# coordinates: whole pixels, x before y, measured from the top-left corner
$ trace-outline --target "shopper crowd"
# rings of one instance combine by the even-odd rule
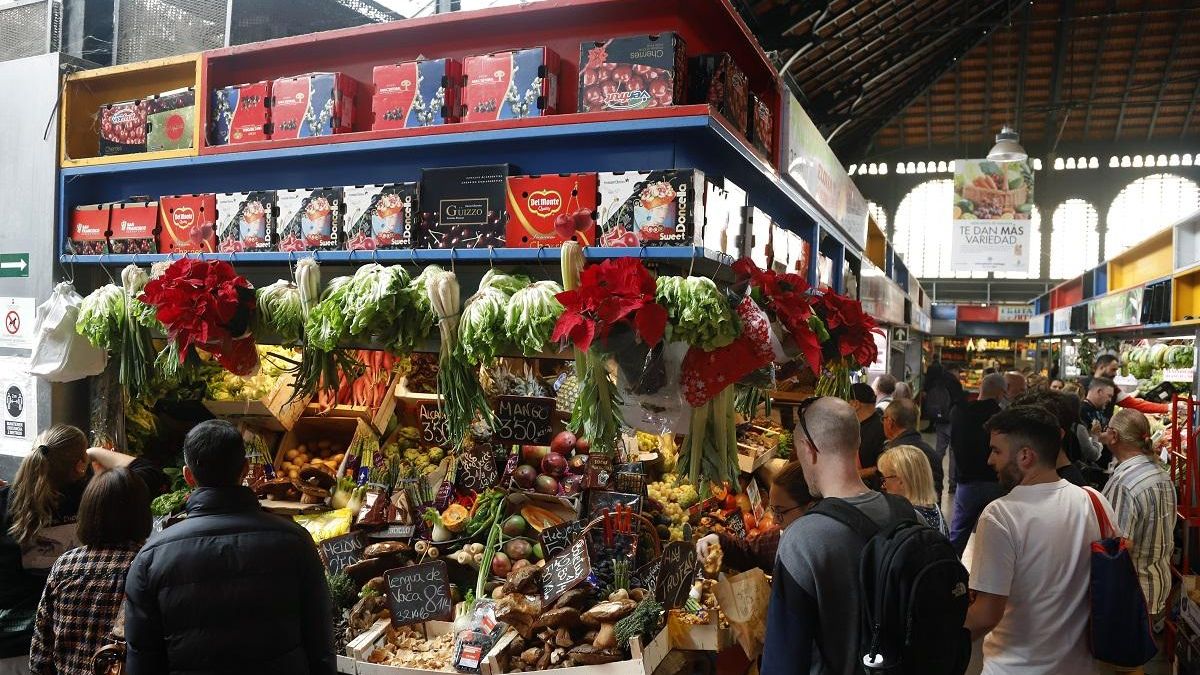
[[[973,641],[982,641],[984,674],[1037,675],[1141,671],[1095,663],[1087,638],[1094,589],[1089,556],[1107,518],[1126,539],[1149,616],[1159,624],[1167,611],[1176,502],[1174,487],[1154,452],[1147,412],[1164,407],[1123,394],[1111,379],[1119,363],[1104,355],[1077,397],[1062,380],[1030,382],[1018,373],[989,373],[969,401],[954,372],[933,366],[916,400],[908,387],[888,376],[852,387],[852,400],[811,399],[798,406],[793,459],[772,479],[767,502],[779,529],[750,541],[715,533],[696,542],[700,556],[719,543],[731,568],[761,568],[773,574],[761,673],[853,674],[896,657],[890,645],[902,643],[907,672],[962,673]],[[306,530],[264,512],[243,482],[247,469],[244,442],[233,425],[211,420],[195,427],[184,440],[184,478],[194,487],[183,522],[151,535],[150,499],[168,489],[165,474],[146,460],[92,447],[77,428],[57,425],[40,436],[10,485],[0,487],[0,673],[83,674],[92,673],[93,654],[120,637],[126,642],[125,673],[334,673],[331,600],[323,593],[278,593],[279,587],[322,588],[324,571]],[[901,640],[885,609],[887,585],[863,585],[870,567],[889,578],[920,584],[923,602],[903,607],[935,641]],[[925,421],[938,439],[932,447],[919,430]],[[873,604],[885,620],[864,621]]]

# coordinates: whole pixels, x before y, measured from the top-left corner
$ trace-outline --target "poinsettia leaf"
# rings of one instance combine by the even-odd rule
[[[642,306],[634,316],[634,324],[638,334],[646,344],[653,346],[658,344],[662,339],[666,329],[668,316],[666,309],[656,303],[650,303]]]

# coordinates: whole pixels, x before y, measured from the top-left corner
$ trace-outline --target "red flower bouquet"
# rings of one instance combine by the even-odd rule
[[[185,258],[175,262],[167,268],[163,275],[148,282],[139,298],[143,302],[156,308],[156,319],[164,326],[182,364],[191,348],[200,348],[213,354],[224,368],[238,375],[251,375],[259,366],[253,337],[246,334],[255,305],[254,289],[246,279],[238,275],[229,263],[222,261],[208,261]]]
[[[656,300],[656,282],[639,260],[632,258],[605,260],[604,262],[583,268],[579,288],[557,294],[556,299],[565,307],[552,332],[552,340],[568,340],[582,351],[587,351],[596,339],[606,341],[614,327],[631,325],[637,337],[648,346],[653,346],[662,340],[667,324],[667,312]]]
[[[739,280],[748,280],[752,298],[770,317],[781,325],[794,342],[796,347],[814,373],[819,373],[823,362],[823,354],[820,336],[820,321],[813,311],[813,299],[810,293],[810,287],[805,278],[797,274],[761,270],[748,258],[741,258],[732,267]]]

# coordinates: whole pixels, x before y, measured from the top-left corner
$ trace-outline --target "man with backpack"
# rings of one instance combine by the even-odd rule
[[[944,369],[940,363],[934,363],[927,369],[922,388],[924,392],[921,413],[923,418],[930,421],[936,434],[935,452],[938,457],[945,457],[951,446],[951,413],[954,407],[965,400],[965,394],[955,371]],[[948,489],[952,494],[955,489],[953,467],[954,458],[951,453]]]
[[[962,624],[967,608],[966,572],[958,562],[948,541],[921,521],[907,500],[870,491],[859,477],[856,462],[860,442],[858,418],[845,401],[829,397],[809,399],[799,406],[793,438],[798,459],[812,494],[823,499],[782,534],[774,571],[761,673],[852,675],[878,670],[907,675],[962,675],[969,661],[970,643]]]
[[[1015,405],[993,416],[987,423],[991,451],[989,462],[1008,494],[990,503],[983,511],[964,559],[971,571],[970,586],[975,595],[965,624],[973,639],[983,638],[983,675],[1051,675],[1092,673],[1093,663],[1085,636],[1090,620],[1091,544],[1102,536],[1089,492],[1060,478],[1056,470],[1061,444],[1060,425],[1055,417],[1037,406]],[[1095,494],[1110,520],[1116,521],[1106,500]]]

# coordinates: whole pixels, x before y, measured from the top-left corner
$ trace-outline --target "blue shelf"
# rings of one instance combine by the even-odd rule
[[[309,251],[294,253],[269,252],[249,253],[193,253],[186,256],[207,260],[224,260],[239,264],[255,264],[278,265],[311,257],[321,263],[383,262],[395,264],[411,263],[417,265],[463,263],[490,263],[503,264],[526,263],[559,263],[560,248],[523,249],[492,249],[422,249],[371,251]],[[633,257],[649,261],[705,261],[728,265],[733,262],[730,257],[720,252],[698,247],[655,247],[633,248],[607,247],[584,247],[585,257],[590,260]],[[182,254],[126,254],[80,255],[62,254],[60,260],[61,264],[95,264],[108,265],[147,264],[186,257]]]

